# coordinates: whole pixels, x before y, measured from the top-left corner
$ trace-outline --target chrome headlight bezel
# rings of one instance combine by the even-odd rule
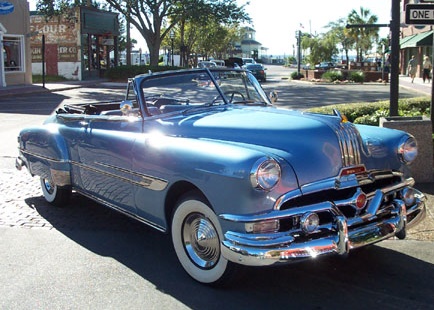
[[[281,178],[281,168],[279,163],[275,159],[268,157],[264,157],[255,162],[252,168],[250,175],[250,181],[253,187],[253,188],[268,191],[272,190],[279,182]]]
[[[404,136],[400,141],[398,148],[398,156],[401,162],[407,165],[411,164],[416,158],[418,154],[418,148],[416,139],[412,136]]]

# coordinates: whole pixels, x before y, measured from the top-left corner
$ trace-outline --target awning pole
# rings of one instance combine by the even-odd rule
[[[430,112],[430,116],[432,128],[432,133],[434,133],[434,89],[433,76],[431,76],[431,95]],[[433,64],[434,60],[434,30],[432,36],[433,36],[432,51],[432,56],[431,61]],[[431,72],[430,73],[431,75]]]

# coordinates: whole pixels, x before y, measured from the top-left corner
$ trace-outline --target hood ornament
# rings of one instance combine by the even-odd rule
[[[341,112],[336,109],[333,109],[333,111],[334,115],[339,117],[341,119],[341,123],[345,123],[349,121],[348,120],[347,117],[343,114],[339,113]]]

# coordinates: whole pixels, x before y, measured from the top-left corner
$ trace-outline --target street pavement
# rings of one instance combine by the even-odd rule
[[[168,239],[142,225],[84,198],[74,194],[71,207],[61,209],[51,207],[42,197],[38,178],[32,178],[26,170],[18,171],[13,168],[13,158],[1,158],[8,164],[0,167],[0,250],[2,254],[0,261],[0,283],[5,284],[0,290],[0,309],[71,309],[86,308],[115,309],[136,309],[141,302],[148,309],[160,309],[217,308],[226,297],[213,290],[210,296],[218,294],[220,302],[208,307],[206,302],[187,296],[192,294],[187,290],[203,290],[199,286],[187,284],[184,289],[174,282],[173,275],[185,283],[190,280],[178,267],[173,251],[167,249],[171,247]],[[421,224],[409,231],[406,240],[394,239],[380,243],[381,248],[404,253],[411,257],[425,261],[430,271],[434,263],[434,183],[424,183],[415,185],[427,195],[427,217]],[[97,82],[68,82],[46,84],[21,87],[10,87],[6,90],[0,90],[0,96],[54,91],[92,85]],[[400,77],[400,86],[417,90],[422,96],[431,95],[431,85],[418,79],[413,83],[406,77]],[[434,305],[433,296],[420,303],[416,300],[412,304],[393,295],[393,305],[402,304],[403,308],[422,309]],[[433,272],[420,270],[421,288],[405,286],[413,294],[429,295],[429,291],[424,282],[432,278]],[[362,297],[365,306],[374,302],[364,288],[356,294]],[[323,303],[338,304],[324,296],[319,298],[316,309],[322,308]],[[143,291],[155,286],[159,288],[150,296],[143,295]],[[310,286],[319,281],[326,285],[337,285],[315,277]],[[103,85],[120,87],[125,85],[103,81]],[[156,256],[164,260],[162,265],[153,265]],[[349,291],[340,296],[342,301],[354,293]],[[256,281],[275,282],[261,278],[256,273]],[[240,296],[237,305],[244,304],[244,297]],[[110,289],[100,283],[113,283]],[[393,294],[388,292],[386,297],[377,295],[386,300]],[[373,253],[386,254],[376,248]],[[293,305],[304,305],[293,299]],[[145,248],[152,248],[154,252],[147,253]],[[299,270],[299,279],[306,277]],[[355,281],[364,281],[362,274]],[[68,261],[71,266],[65,266],[62,261]],[[356,304],[355,309],[365,308]],[[74,285],[74,283],[86,283],[86,285]],[[301,267],[302,271],[312,267]],[[374,282],[366,286],[376,286]],[[390,273],[401,271],[396,269]],[[355,270],[349,269],[348,274]],[[426,300],[433,302],[429,305]],[[154,246],[161,243],[161,247]],[[408,273],[411,267],[406,268]]]

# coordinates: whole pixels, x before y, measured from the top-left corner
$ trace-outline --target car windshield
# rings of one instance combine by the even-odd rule
[[[205,106],[229,104],[264,105],[270,104],[268,98],[255,78],[248,72],[244,70],[224,69],[195,69],[186,71],[179,71],[147,75],[140,77],[140,84],[147,107],[156,107],[161,111],[178,110],[183,110],[178,106],[184,106],[184,109]]]

